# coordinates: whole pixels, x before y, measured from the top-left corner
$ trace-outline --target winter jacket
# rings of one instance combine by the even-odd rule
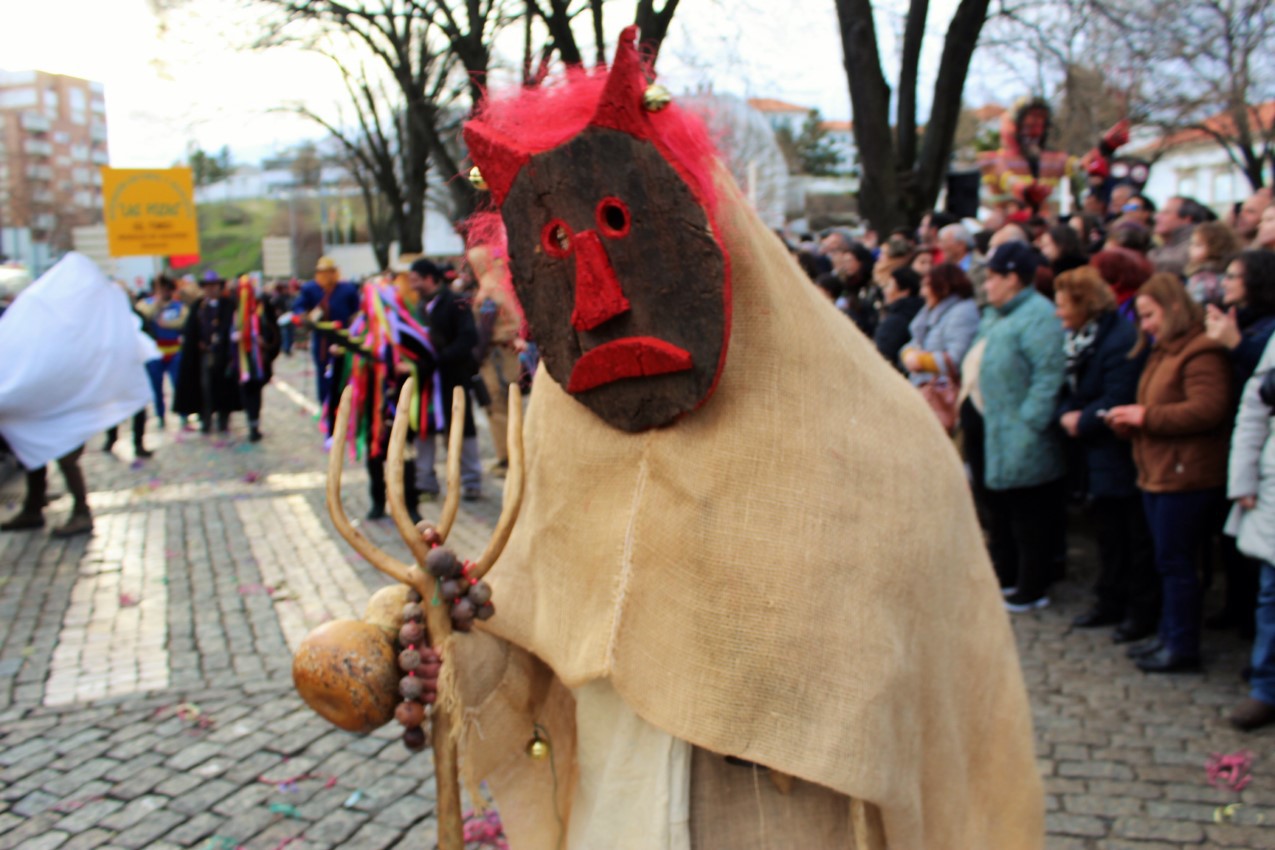
[[[987,307],[978,334],[987,341],[978,379],[984,403],[986,470],[985,483],[991,491],[1030,487],[1057,480],[1065,473],[1060,431],[1056,428],[1054,415],[1065,368],[1063,332],[1050,301],[1030,287],[1000,307]]]
[[[1275,373],[1275,345],[1268,344],[1254,374],[1244,387],[1231,441],[1227,494],[1233,500],[1245,496],[1257,496],[1257,504],[1251,511],[1234,504],[1225,530],[1236,537],[1239,550],[1246,555],[1270,563],[1275,563],[1275,440],[1271,439],[1272,408],[1260,398],[1260,387],[1264,379]]]
[[[910,324],[911,341],[906,348],[914,348],[933,355],[932,369],[918,370],[910,374],[910,381],[917,386],[926,383],[938,376],[947,377],[947,366],[942,354],[946,352],[958,369],[978,333],[980,317],[976,302],[971,298],[962,299],[954,295],[950,295],[932,307],[923,307]]]
[[[1076,435],[1085,463],[1087,493],[1096,499],[1135,496],[1137,471],[1129,442],[1116,436],[1102,419],[1102,414],[1114,407],[1134,403],[1140,374],[1146,359],[1145,352],[1132,358],[1128,355],[1138,339],[1136,329],[1112,310],[1097,317],[1098,327],[1096,337],[1086,357],[1077,366],[1076,387],[1074,391],[1065,383],[1056,419],[1071,411],[1080,411]]]
[[[924,304],[923,299],[918,296],[907,296],[885,305],[874,334],[874,342],[878,350],[891,365],[901,370],[898,359],[899,353],[909,338],[909,325]]]
[[[1134,458],[1138,468],[1138,485],[1143,491],[1157,493],[1180,492],[1222,487],[1226,482],[1228,439],[1231,428],[1231,367],[1222,344],[1208,338],[1201,326],[1167,342],[1157,342],[1148,358],[1138,387],[1137,402],[1146,408],[1143,427],[1135,431],[1133,439]]]

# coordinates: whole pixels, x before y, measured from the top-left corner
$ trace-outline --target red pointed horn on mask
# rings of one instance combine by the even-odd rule
[[[652,130],[648,116],[643,106],[643,96],[648,83],[637,48],[638,26],[629,26],[622,31],[606,85],[590,126],[607,128],[621,131],[642,139],[651,138]]]
[[[496,131],[477,122],[466,123],[463,133],[471,157],[489,188],[496,206],[502,204],[519,172],[530,158],[530,153],[511,140]]]

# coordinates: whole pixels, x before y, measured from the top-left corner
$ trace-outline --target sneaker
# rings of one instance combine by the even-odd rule
[[[6,522],[0,524],[0,531],[12,531],[31,530],[43,528],[45,523],[42,513],[34,513],[20,512]]]
[[[249,441],[254,443],[259,442],[263,439],[263,434],[257,427],[251,427],[249,435]]]
[[[1228,715],[1228,719],[1232,726],[1242,731],[1251,731],[1275,722],[1275,705],[1249,696],[1243,701]]]
[[[51,536],[58,538],[64,538],[91,533],[93,528],[93,522],[90,514],[73,514],[66,524],[50,531]]]
[[[134,452],[136,457],[142,459],[153,457],[154,452],[147,449],[141,446],[136,446]]]
[[[1030,600],[1024,599],[1016,593],[1005,598],[1004,605],[1007,611],[1011,613],[1024,613],[1048,607],[1050,601],[1047,596],[1041,596]]]

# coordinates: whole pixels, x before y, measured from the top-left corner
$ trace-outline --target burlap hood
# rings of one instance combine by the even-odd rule
[[[734,307],[729,353],[719,386],[706,405],[669,427],[630,436],[607,426],[540,371],[526,418],[527,488],[522,514],[507,549],[490,574],[500,612],[485,628],[539,656],[569,688],[604,676],[645,721],[702,748],[749,759],[879,806],[891,848],[1033,848],[1043,846],[1042,792],[1034,760],[1029,710],[1012,635],[982,541],[958,455],[917,393],[820,294],[731,186],[722,190],[722,221],[733,267]]]

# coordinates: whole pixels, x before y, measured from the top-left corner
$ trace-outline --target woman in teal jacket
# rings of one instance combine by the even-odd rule
[[[1064,459],[1061,436],[1054,426],[1054,414],[1065,371],[1064,334],[1051,302],[1035,290],[1032,283],[1039,258],[1027,243],[1008,243],[998,247],[989,261],[986,288],[988,303],[978,332],[984,348],[977,379],[983,403],[985,464],[984,485],[986,489],[990,554],[1006,594],[1006,608],[1015,613],[1045,607],[1058,529],[1062,524]]]

